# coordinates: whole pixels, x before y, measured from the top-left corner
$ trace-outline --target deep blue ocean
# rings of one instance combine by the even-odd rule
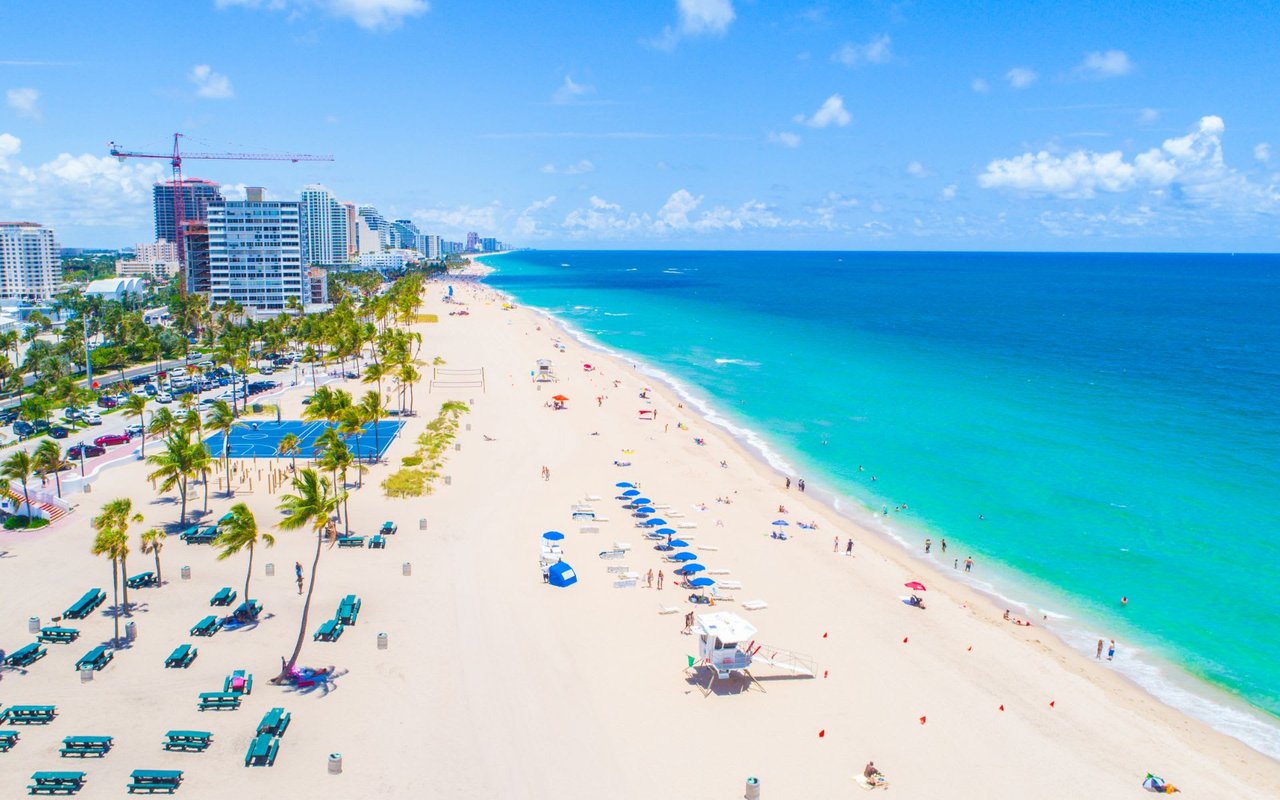
[[[1116,638],[1120,652],[1112,665],[1163,698],[1274,756],[1280,756],[1280,276],[1280,256],[1106,254],[529,251],[485,259],[496,271],[487,282],[529,305],[544,308],[605,348],[631,355],[670,380],[783,469],[832,494],[842,511],[873,522],[921,556],[923,537],[948,538],[944,569],[971,554],[978,566],[968,579],[1028,613],[1049,615],[1055,630],[1091,656],[1098,637]]]

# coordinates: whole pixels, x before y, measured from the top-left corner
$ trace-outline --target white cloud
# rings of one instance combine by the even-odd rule
[[[941,199],[948,201],[955,199],[958,188],[956,184],[950,184],[942,189],[940,193]]]
[[[1104,52],[1090,52],[1086,54],[1084,60],[1073,70],[1073,74],[1080,78],[1099,80],[1127,75],[1133,71],[1134,66],[1126,53],[1120,50],[1109,50]]]
[[[1224,162],[1221,139],[1226,127],[1220,116],[1201,117],[1194,131],[1184,136],[1167,139],[1159,146],[1138,154],[1129,161],[1120,150],[1104,153],[1079,150],[1060,156],[1043,151],[992,161],[978,178],[979,185],[985,188],[1006,189],[1070,199],[1092,198],[1099,192],[1117,193],[1143,189],[1155,200],[1166,199],[1178,205],[1228,206],[1244,210],[1273,209],[1280,205],[1280,192],[1276,187],[1254,184]]]
[[[538,221],[534,215],[538,212],[546,209],[556,202],[556,196],[552,195],[541,200],[535,201],[525,208],[516,219],[513,231],[518,236],[528,239],[540,236],[543,232]]]
[[[984,78],[974,78],[970,85],[973,92],[980,93],[987,93],[991,89],[989,84]]]
[[[1005,77],[1010,86],[1015,89],[1021,89],[1026,88],[1033,84],[1039,76],[1034,70],[1026,67],[1014,67],[1007,72]]]
[[[211,99],[229,99],[235,96],[230,80],[227,76],[216,72],[207,64],[200,64],[193,67],[189,75],[189,80],[197,86],[196,93],[200,97]]]
[[[723,36],[736,17],[731,0],[677,0],[677,10],[678,18],[676,26],[666,26],[660,35],[648,43],[661,49],[671,49],[683,38],[689,36]]]
[[[1255,145],[1253,152],[1254,158],[1258,161],[1263,163],[1270,162],[1271,154],[1270,144],[1263,142]],[[3,150],[0,150],[1,155]]]
[[[838,93],[830,96],[812,116],[807,118],[802,114],[796,115],[794,121],[816,128],[825,128],[833,124],[840,127],[847,126],[851,121],[851,116],[844,106],[842,96]]]
[[[439,231],[444,236],[460,236],[469,231],[498,231],[500,218],[509,218],[508,213],[499,202],[495,201],[487,205],[478,206],[464,205],[451,208],[438,206],[433,208],[415,210],[410,217],[422,227]]]
[[[19,116],[34,119],[40,119],[41,113],[38,103],[40,92],[32,87],[7,89],[6,98],[8,106],[14,110]]]
[[[1159,120],[1160,114],[1159,110],[1152,108],[1144,108],[1139,112],[1138,119],[1138,123],[1145,125],[1153,124]]]
[[[303,15],[313,7],[317,7],[335,17],[349,19],[361,27],[370,30],[390,30],[398,27],[408,18],[422,15],[430,10],[430,3],[425,0],[215,0],[215,6],[221,9],[237,7],[275,11],[289,11],[291,15]]]
[[[850,67],[854,67],[864,63],[877,64],[885,64],[892,60],[893,55],[890,35],[882,34],[873,38],[864,44],[857,45],[850,43],[844,43],[831,57],[832,61]]]
[[[595,165],[589,160],[584,159],[572,164],[570,164],[562,168],[558,167],[551,162],[543,166],[541,172],[548,174],[555,174],[576,175],[588,173],[594,171]]]
[[[0,218],[36,220],[57,228],[82,226],[125,227],[145,225],[151,216],[151,186],[165,174],[163,164],[130,161],[122,162],[109,156],[61,154],[47,162],[32,166],[18,160],[22,140],[8,133],[0,133]]]
[[[931,174],[920,161],[911,161],[906,167],[906,172],[911,176],[917,178],[924,178],[930,176]]]
[[[793,149],[799,147],[801,143],[801,138],[797,133],[785,132],[770,132],[768,135],[768,141],[779,144],[787,148]]]
[[[552,102],[558,104],[568,104],[573,102],[583,96],[594,93],[595,90],[593,86],[578,83],[574,82],[570,76],[566,74],[562,85],[553,93]]]

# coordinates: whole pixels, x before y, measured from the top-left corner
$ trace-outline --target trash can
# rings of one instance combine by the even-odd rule
[[[445,485],[451,485],[451,476],[446,475],[445,477],[444,475],[444,481]]]
[[[744,796],[745,800],[759,800],[760,796],[760,783],[758,779],[754,777],[747,777]]]
[[[466,432],[471,430],[471,426],[470,422],[465,424],[465,428]]]
[[[79,670],[80,674],[80,679],[82,683],[87,683],[93,681],[94,671],[91,667],[84,667]]]
[[[182,566],[180,571],[182,580],[189,580],[191,576],[191,568],[188,566]]]
[[[419,518],[419,530],[426,530],[428,527],[428,522],[427,518]]]
[[[40,618],[36,616],[31,616],[28,621],[28,629],[30,633],[38,633],[41,628],[41,623]]]
[[[458,452],[461,450],[461,443],[455,443],[455,451]]]
[[[265,565],[265,572],[266,576],[270,577],[274,576],[275,572],[275,564],[270,562]]]
[[[402,576],[410,576],[412,572],[411,562],[404,562],[402,565]]]
[[[136,630],[136,622],[132,621],[126,622],[125,631],[125,637],[126,641],[131,643],[135,641],[137,637]]]
[[[386,650],[388,647],[388,636],[384,631],[377,634],[377,649],[382,650]]]
[[[339,753],[330,753],[328,757],[328,774],[340,774],[342,771],[342,755]]]

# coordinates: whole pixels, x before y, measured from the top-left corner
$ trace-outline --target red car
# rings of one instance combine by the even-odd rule
[[[94,441],[94,445],[103,446],[125,444],[131,442],[132,437],[126,433],[115,433],[113,434],[108,434],[98,437]]]

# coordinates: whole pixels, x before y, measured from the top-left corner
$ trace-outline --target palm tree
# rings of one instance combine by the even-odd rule
[[[9,480],[17,480],[21,482],[27,509],[27,517],[29,521],[32,516],[32,508],[29,495],[28,483],[34,469],[32,457],[27,451],[19,449],[11,455],[0,464],[0,477]]]
[[[225,560],[246,548],[249,557],[243,596],[246,607],[250,607],[250,597],[249,590],[254,550],[255,546],[260,542],[269,547],[273,546],[275,541],[271,534],[259,531],[253,514],[244,503],[236,503],[230,510],[230,519],[222,525],[222,531],[212,544],[220,550],[216,559]]]
[[[34,467],[41,475],[46,477],[50,473],[54,474],[58,497],[62,497],[61,492],[59,471],[65,467],[67,463],[63,460],[61,448],[54,440],[45,438],[37,445],[32,455],[32,463]]]
[[[214,462],[208,447],[203,441],[197,439],[191,442],[191,473],[192,477],[199,475],[204,488],[204,512],[208,513],[208,476],[210,469]]]
[[[145,459],[145,449],[146,429],[143,425],[144,410],[149,400],[147,397],[134,394],[130,394],[121,405],[123,413],[126,417],[136,417],[140,426],[143,426],[141,437],[141,455]]]
[[[389,376],[393,371],[392,365],[384,361],[376,360],[366,366],[365,373],[362,380],[363,383],[377,383],[378,396],[382,396],[382,382],[383,378]]]
[[[278,509],[285,515],[278,525],[283,530],[295,530],[309,526],[316,539],[316,546],[308,588],[295,647],[276,682],[287,680],[300,655],[307,629],[309,609],[316,580],[316,573],[327,528],[331,534],[337,531],[332,525],[331,518],[338,506],[339,498],[333,491],[329,480],[308,467],[292,479],[292,486],[296,493],[282,496]]]
[[[96,532],[95,541],[90,551],[95,555],[105,555],[111,559],[113,575],[113,596],[117,597],[115,604],[115,642],[119,642],[119,616],[121,608],[117,594],[123,589],[124,613],[130,615],[127,593],[127,583],[121,585],[120,578],[121,573],[127,574],[127,556],[129,551],[128,536],[128,528],[131,522],[141,522],[143,518],[141,514],[135,514],[132,509],[132,501],[127,498],[118,498],[103,505],[100,515],[91,520],[91,525]]]
[[[371,461],[377,461],[380,453],[379,421],[386,413],[382,403],[382,397],[380,393],[371,390],[365,393],[356,407],[362,416],[364,422],[372,423],[375,440],[375,454]]]
[[[157,438],[164,438],[171,434],[179,422],[167,407],[162,407],[152,414],[151,421],[146,431]]]
[[[165,440],[165,448],[163,452],[148,457],[147,463],[157,468],[147,476],[149,480],[161,480],[160,491],[165,492],[177,487],[180,493],[181,505],[180,524],[185,525],[186,517],[188,479],[197,473],[196,463],[199,449],[206,447],[201,441],[192,442],[180,435],[172,434]]]
[[[153,554],[156,568],[157,584],[162,583],[162,575],[160,557],[160,553],[167,537],[166,533],[160,528],[155,528],[141,535],[141,554]]]
[[[283,436],[280,441],[277,448],[277,455],[284,456],[290,456],[293,469],[296,473],[296,456],[300,451],[300,439],[295,434],[289,433]]]
[[[223,400],[215,400],[205,424],[205,429],[219,431],[223,438],[223,448],[222,457],[226,465],[227,491],[228,497],[233,495],[230,476],[229,439],[231,430],[240,424],[232,407]]]

